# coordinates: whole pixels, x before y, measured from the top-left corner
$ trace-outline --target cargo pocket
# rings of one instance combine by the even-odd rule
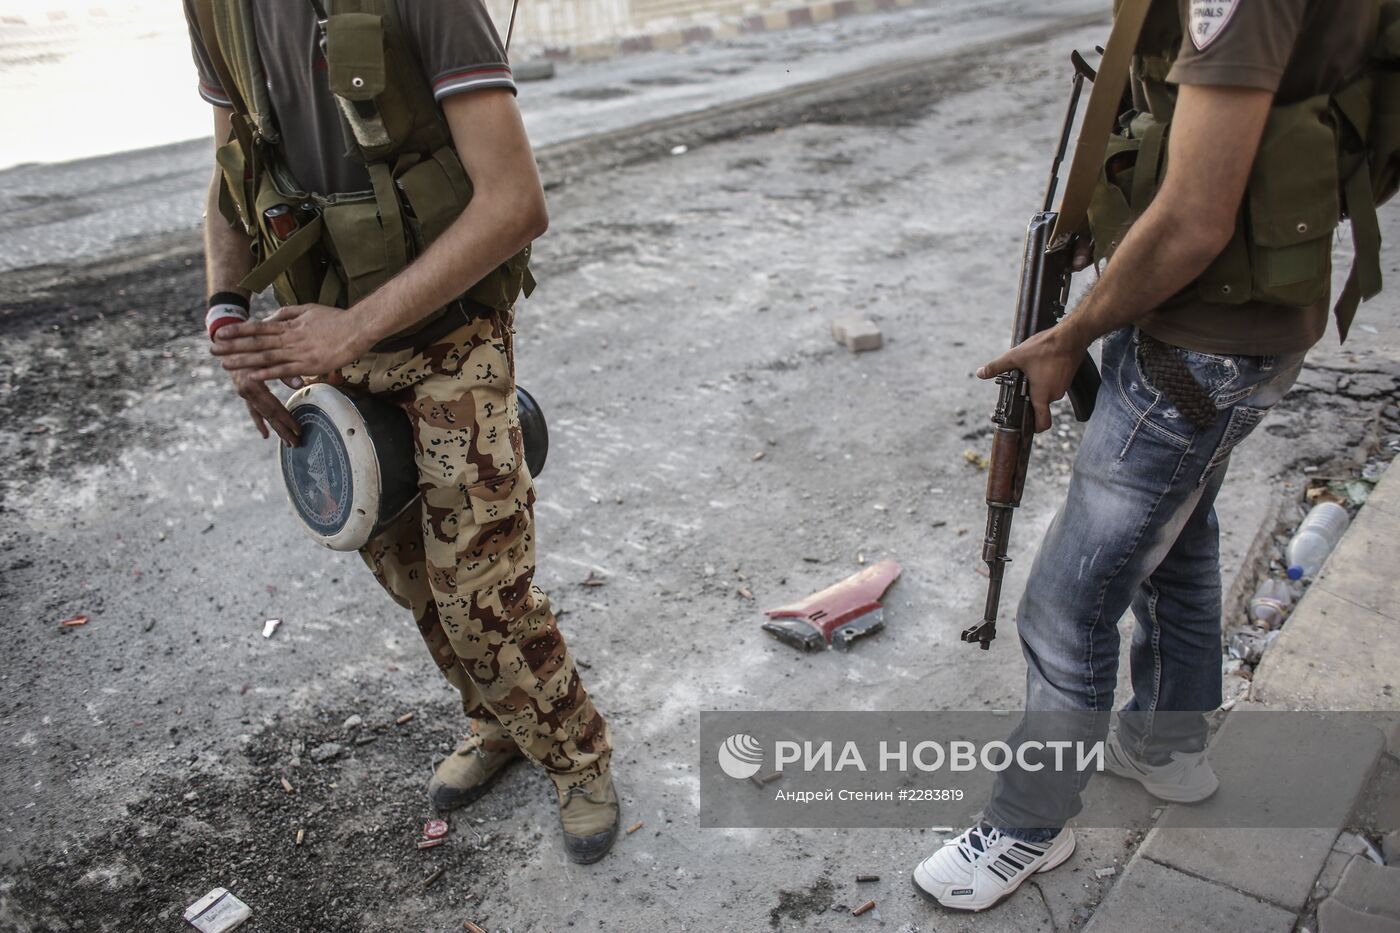
[[[1250,256],[1254,299],[1302,308],[1326,297],[1330,281],[1331,235],[1341,215],[1336,132],[1328,116],[1329,98],[1324,95],[1272,109],[1249,181],[1247,202],[1251,237]]]
[[[410,223],[419,251],[425,250],[458,218],[470,199],[471,191],[464,172],[454,183],[447,170],[437,157],[420,162],[397,178],[395,183],[409,206]]]
[[[387,268],[386,234],[379,220],[377,200],[369,199],[331,203],[324,208],[324,219],[332,250],[348,293],[348,303],[353,304],[372,292],[386,281],[394,271]]]
[[[532,480],[527,470],[518,468],[511,473],[470,485],[467,492],[474,521],[479,526],[489,525],[520,513],[533,505],[534,497]]]
[[[333,94],[351,101],[371,101],[385,90],[387,79],[383,17],[366,13],[344,13],[330,16],[326,24],[327,39],[326,56],[329,88]]]
[[[1114,134],[1110,138],[1098,181],[1092,193],[1088,213],[1089,221],[1093,236],[1093,257],[1096,263],[1111,258],[1136,217],[1128,201],[1132,190],[1136,160],[1141,141]]]
[[[264,275],[257,281],[248,281],[257,277],[252,275],[244,281],[255,291],[261,291],[269,277],[279,303],[287,306],[316,300],[322,262],[319,247],[323,227],[317,211],[303,209],[309,198],[297,192],[283,192],[273,181],[270,173],[264,173],[259,183],[256,201],[253,208],[254,218],[267,265],[253,271]],[[267,212],[275,208],[285,208],[294,230],[286,239],[279,237],[267,221]]]
[[[1219,444],[1198,481],[1197,486],[1205,484],[1213,475],[1227,463],[1234,448],[1256,428],[1267,412],[1266,409],[1237,405],[1231,412],[1228,422]]]

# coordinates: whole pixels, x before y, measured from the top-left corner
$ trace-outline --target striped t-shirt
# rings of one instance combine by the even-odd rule
[[[370,183],[363,165],[347,152],[340,118],[328,87],[325,63],[320,51],[314,13],[309,0],[252,0],[256,38],[267,76],[271,100],[282,141],[280,149],[289,169],[302,187],[320,194],[368,190]],[[481,0],[398,0],[397,7],[407,40],[429,78],[436,98],[484,88],[516,89],[502,43]],[[227,107],[231,105],[211,64],[189,0],[184,0],[199,77],[199,94],[213,105]]]

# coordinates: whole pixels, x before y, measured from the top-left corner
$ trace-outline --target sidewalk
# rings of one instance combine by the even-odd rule
[[[1174,827],[1182,807],[1168,806],[1088,925],[1094,933],[1148,929],[1156,919],[1182,929],[1271,933],[1306,930],[1318,933],[1400,933],[1400,838],[1392,831],[1383,844],[1384,867],[1367,854],[1369,844],[1354,833],[1315,829],[1200,830]],[[1387,472],[1261,662],[1247,702],[1235,709],[1357,711],[1400,711],[1400,580],[1391,548],[1400,536],[1400,467]],[[1341,739],[1343,751],[1328,755],[1332,793],[1355,822],[1359,811],[1388,813],[1386,825],[1393,828],[1400,799],[1400,733],[1396,718],[1388,736],[1369,728]],[[1218,767],[1230,755],[1231,712],[1214,741],[1212,757]]]

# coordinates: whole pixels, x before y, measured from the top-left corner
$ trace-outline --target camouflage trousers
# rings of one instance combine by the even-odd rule
[[[608,727],[587,693],[556,624],[547,596],[533,582],[536,565],[533,484],[525,466],[515,393],[512,314],[504,313],[474,320],[426,349],[370,354],[342,369],[337,380],[346,392],[364,391],[391,399],[407,413],[413,428],[421,499],[364,547],[360,554],[395,601],[412,612],[428,648],[447,680],[460,691],[464,708],[487,743],[513,741],[528,758],[546,768],[561,793],[607,769],[611,751]]]

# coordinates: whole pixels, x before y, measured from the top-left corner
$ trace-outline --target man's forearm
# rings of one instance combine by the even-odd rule
[[[252,270],[254,263],[250,240],[243,231],[232,226],[226,220],[219,209],[220,170],[216,168],[207,201],[204,219],[204,239],[206,266],[206,279],[208,294],[213,295],[220,292],[232,292],[248,297],[251,293],[238,285]]]
[[[1170,208],[1167,202],[1159,200],[1132,227],[1098,282],[1064,323],[1076,341],[1087,347],[1095,339],[1144,317],[1196,279],[1209,265],[1223,247],[1216,244],[1216,237],[1203,234],[1197,225]]]
[[[361,316],[360,325],[374,343],[406,328],[456,298],[529,243],[544,230],[543,208],[530,202],[510,204],[480,194],[422,256],[353,309]]]

